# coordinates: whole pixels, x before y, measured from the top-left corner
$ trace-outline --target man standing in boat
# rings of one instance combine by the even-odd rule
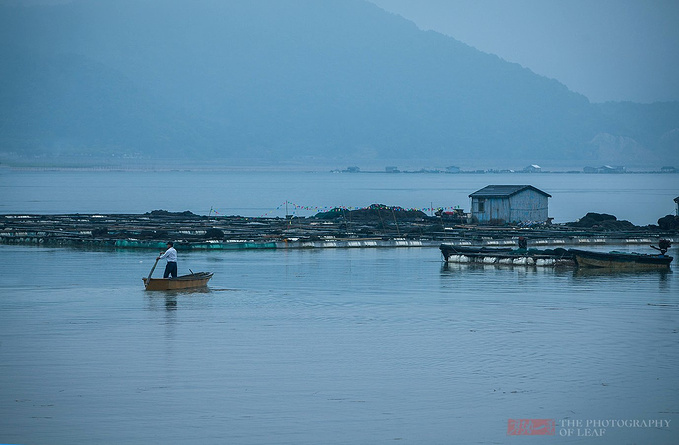
[[[172,278],[177,278],[177,252],[173,246],[173,242],[167,242],[167,250],[163,253],[161,252],[160,256],[157,257],[157,261],[164,258],[168,261],[167,262],[164,273],[163,278],[168,278],[171,274]]]

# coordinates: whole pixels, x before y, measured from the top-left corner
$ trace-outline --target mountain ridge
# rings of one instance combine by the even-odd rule
[[[64,5],[0,8],[0,35],[3,39],[2,57],[9,62],[0,71],[9,82],[1,90],[0,152],[55,154],[64,153],[132,154],[155,160],[168,156],[195,159],[251,160],[262,163],[330,161],[356,163],[407,159],[454,164],[459,159],[549,159],[559,161],[678,163],[679,103],[636,104],[626,103],[594,104],[558,82],[433,31],[420,31],[413,23],[363,0],[286,0],[251,2],[200,0],[103,1],[95,2],[78,1]]]

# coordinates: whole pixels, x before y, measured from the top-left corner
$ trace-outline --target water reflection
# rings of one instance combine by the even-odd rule
[[[154,311],[164,310],[173,311],[177,309],[177,299],[176,295],[166,295],[163,291],[163,293],[158,292],[151,295],[147,296],[148,306],[147,306],[149,310]]]
[[[672,271],[671,269],[645,270],[626,270],[606,268],[575,268],[573,275],[576,278],[599,277],[624,278],[632,276],[652,276],[657,275],[661,281],[666,281],[668,276]]]
[[[154,310],[162,309],[159,302],[164,302],[164,308],[167,310],[176,310],[178,307],[178,301],[184,297],[200,296],[201,295],[209,294],[213,291],[209,288],[205,287],[205,288],[174,290],[148,291],[147,295],[149,302],[149,309]]]
[[[567,267],[541,267],[521,265],[506,264],[460,263],[451,263],[443,262],[441,268],[441,274],[465,271],[473,272],[477,273],[487,271],[509,271],[527,275],[565,275],[574,269]]]
[[[566,275],[570,274],[576,278],[600,277],[619,278],[634,276],[639,277],[658,276],[661,282],[666,282],[672,273],[672,269],[625,270],[621,269],[601,268],[542,267],[515,265],[473,263],[453,263],[443,262],[441,266],[441,274],[466,271],[472,272],[495,271],[513,271],[526,274],[557,275]]]
[[[660,296],[671,292],[672,284],[672,269],[648,270],[619,270],[603,268],[578,268],[573,273],[573,281],[574,285],[583,285],[593,289],[619,289],[619,292],[624,292],[629,289],[642,287],[645,292],[653,292],[658,291]]]
[[[177,301],[175,297],[166,297],[165,302],[165,309],[170,311],[178,309],[177,308]]]

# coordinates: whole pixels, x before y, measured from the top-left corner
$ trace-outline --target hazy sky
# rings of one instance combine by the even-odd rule
[[[556,79],[574,91],[583,94],[593,102],[616,101],[652,102],[657,101],[679,100],[679,0],[368,0],[386,10],[400,15],[416,23],[421,29],[434,30],[453,37],[484,52],[495,54],[508,61],[518,63],[538,74]],[[0,0],[0,4],[42,4],[67,3],[72,0]]]
[[[453,37],[482,51],[495,54],[508,61],[518,63],[541,75],[556,79],[571,89],[588,97],[592,102],[615,101],[651,102],[656,101],[679,100],[679,0],[369,0],[382,8],[415,22],[420,28],[434,30]]]

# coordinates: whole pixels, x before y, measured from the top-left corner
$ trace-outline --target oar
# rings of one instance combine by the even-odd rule
[[[146,281],[147,286],[149,282],[159,260],[159,258],[157,258],[150,272]]]

